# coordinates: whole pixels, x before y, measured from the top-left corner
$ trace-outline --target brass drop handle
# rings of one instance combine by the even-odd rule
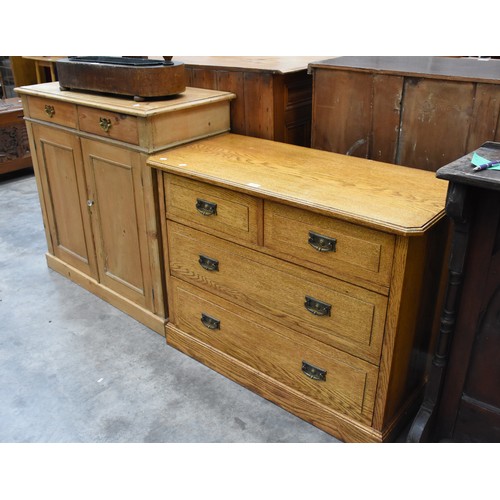
[[[110,119],[109,118],[101,117],[99,119],[99,125],[102,130],[106,132],[108,132],[110,129],[112,125],[112,123]]]
[[[336,252],[336,247],[337,239],[333,238],[316,233],[312,231],[309,231],[309,236],[308,243],[316,250],[320,252]]]
[[[212,272],[219,271],[219,261],[215,259],[203,255],[199,255],[199,259],[198,261],[201,267],[208,271]]]
[[[55,114],[55,110],[54,106],[46,104],[44,107],[45,112],[51,119]]]
[[[326,381],[327,371],[317,367],[311,364],[306,361],[302,361],[302,370],[305,375],[314,380],[321,381]]]
[[[219,330],[220,328],[220,320],[214,318],[202,312],[201,317],[201,321],[203,325],[207,328],[211,330]]]
[[[331,316],[331,310],[332,306],[329,304],[313,298],[309,296],[306,296],[304,305],[307,310],[311,313],[316,316]]]
[[[207,201],[199,198],[197,198],[196,203],[196,210],[200,213],[205,216],[210,216],[217,215],[217,204],[212,202]]]

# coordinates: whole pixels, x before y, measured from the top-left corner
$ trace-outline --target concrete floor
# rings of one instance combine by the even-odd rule
[[[334,438],[166,345],[164,338],[48,268],[45,259],[46,243],[34,175],[29,171],[0,177],[0,443],[331,443],[338,442]]]

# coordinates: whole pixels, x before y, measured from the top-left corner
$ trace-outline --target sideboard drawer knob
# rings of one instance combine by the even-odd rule
[[[99,125],[102,130],[106,132],[108,132],[110,129],[112,125],[112,123],[110,119],[109,118],[101,117],[99,119]]]
[[[44,106],[45,113],[51,118],[55,115],[55,110],[54,106],[48,104]]]

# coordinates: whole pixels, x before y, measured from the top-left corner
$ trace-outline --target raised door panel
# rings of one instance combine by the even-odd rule
[[[392,75],[374,75],[373,80],[373,113],[372,136],[369,158],[378,161],[392,163],[396,163],[399,134],[401,107],[404,79],[402,76]]]
[[[373,75],[369,74],[345,71],[315,70],[314,75],[313,98],[313,116],[312,147],[318,149],[367,158],[372,126]]]
[[[87,204],[87,196],[80,144],[78,138],[72,134],[55,129],[34,124],[33,130],[39,167],[41,172],[40,179],[44,194],[45,204],[53,255],[82,272],[96,279],[97,274],[90,219]]]
[[[499,118],[500,114],[500,85],[482,84],[477,83],[476,87],[471,124],[466,151],[472,151],[481,146],[484,142],[489,141],[499,140],[500,128]]]
[[[405,78],[403,103],[401,115],[401,129],[397,164],[433,171],[464,155],[467,151],[467,143],[473,108],[475,84],[471,82],[445,82],[438,80],[411,78]]]
[[[139,305],[148,309],[152,309],[152,291],[144,207],[143,190],[140,172],[140,154],[131,151],[96,141],[82,140],[85,167],[89,185],[89,195],[92,203],[91,212],[96,248],[100,282],[106,286]]]

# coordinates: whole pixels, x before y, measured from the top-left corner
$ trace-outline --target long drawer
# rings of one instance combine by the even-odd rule
[[[370,424],[372,418],[378,371],[373,365],[337,350],[310,340],[306,343],[303,336],[266,320],[237,306],[189,284],[174,279],[172,289],[176,326],[190,335],[220,351],[244,363],[276,380],[329,407],[351,416],[366,424]]]
[[[375,364],[379,362],[388,299],[382,295],[295,265],[173,222],[168,220],[170,272],[173,276],[191,283],[242,306],[267,316],[288,327]]]

